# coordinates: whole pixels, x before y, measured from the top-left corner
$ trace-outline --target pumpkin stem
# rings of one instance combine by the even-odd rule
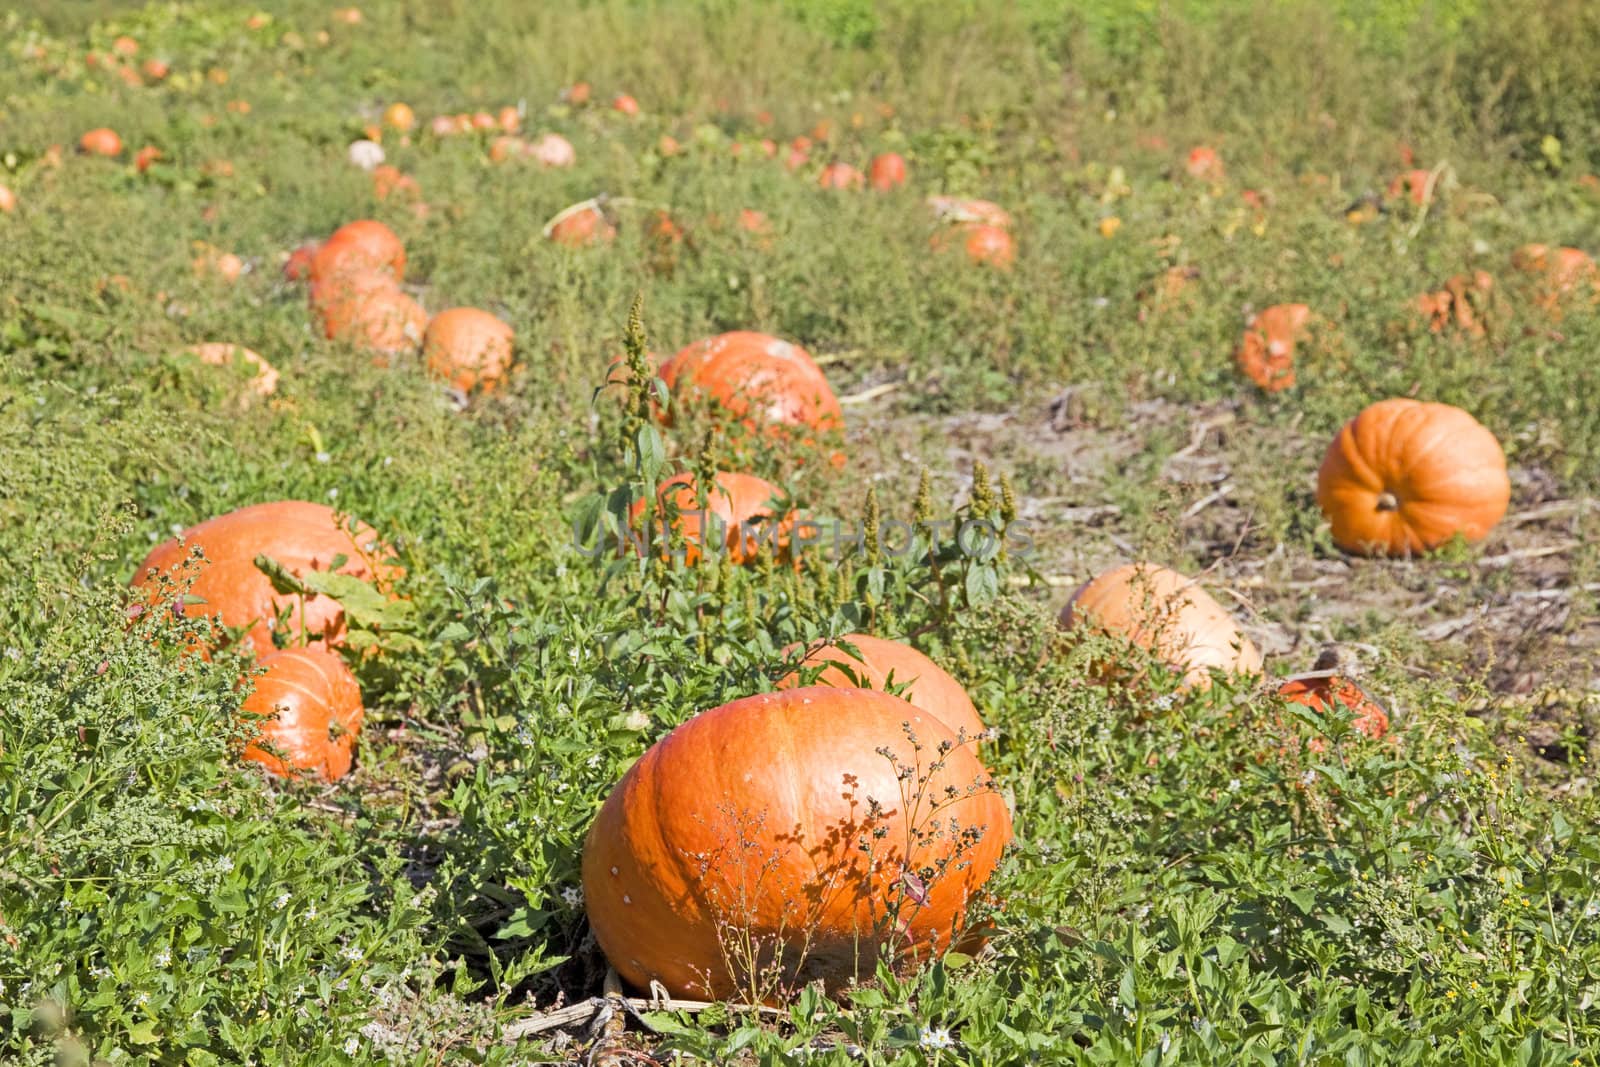
[[[1398,510],[1399,506],[1399,502],[1396,496],[1391,492],[1386,490],[1380,494],[1377,503],[1377,507],[1380,512],[1389,512]]]

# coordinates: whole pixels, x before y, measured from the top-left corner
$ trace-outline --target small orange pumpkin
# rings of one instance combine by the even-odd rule
[[[686,471],[661,482],[655,494],[662,509],[673,515],[672,528],[682,538],[685,565],[695,565],[702,557],[708,536],[721,535],[721,546],[736,566],[752,562],[764,551],[787,556],[793,514],[777,518],[772,503],[783,496],[778,487],[761,478],[740,472],[718,471],[713,490],[709,492],[703,509],[699,502],[695,474]],[[630,509],[630,522],[637,528],[646,508],[642,499]],[[669,558],[665,548],[661,556]]]
[[[1376,740],[1385,736],[1389,728],[1389,719],[1386,711],[1357,684],[1341,676],[1331,676],[1288,680],[1279,688],[1279,694],[1288,701],[1308,707],[1325,714],[1340,704],[1353,715],[1352,728],[1366,737]]]
[[[243,711],[262,717],[259,737],[245,748],[243,758],[263,765],[274,775],[289,777],[305,774],[331,781],[343,777],[351,769],[354,747],[365,717],[362,696],[354,675],[337,654],[319,647],[287,648],[266,653],[258,661],[267,673],[255,679],[255,690],[243,705]]]
[[[1105,572],[1079,588],[1061,613],[1060,622],[1067,628],[1087,625],[1147,650],[1184,676],[1184,686],[1209,687],[1213,669],[1227,674],[1259,674],[1264,660],[1254,643],[1241,631],[1230,614],[1194,580],[1162,566],[1147,563],[1129,563]]]
[[[120,136],[111,128],[101,127],[86,132],[80,137],[79,148],[84,154],[108,157],[114,157],[121,154],[123,146]]]
[[[998,226],[978,223],[966,223],[937,231],[930,240],[930,247],[938,253],[952,247],[958,237],[968,260],[975,264],[991,266],[1003,270],[1011,268],[1015,258],[1015,242],[1008,231]]]
[[[614,97],[612,104],[612,109],[626,116],[637,116],[640,110],[640,106],[635,98],[627,94],[620,94]]]
[[[555,217],[545,228],[545,235],[555,243],[576,248],[612,242],[616,237],[617,229],[593,201],[586,201],[566,209]]]
[[[1305,304],[1281,304],[1266,308],[1254,316],[1246,328],[1236,355],[1236,361],[1241,371],[1264,391],[1275,392],[1291,388],[1295,383],[1293,359],[1297,343],[1305,339],[1312,310]]]
[[[1375,402],[1346,424],[1331,442],[1318,473],[1317,500],[1332,527],[1333,541],[1342,549],[1357,554],[1408,555],[1424,553],[1460,535],[1469,541],[1480,541],[1505,514],[1511,497],[1505,455],[1494,435],[1462,409],[1449,405],[1398,398]]]
[[[452,387],[464,393],[480,387],[487,393],[495,389],[511,367],[515,334],[510,326],[489,312],[469,307],[460,307],[438,312],[429,323],[423,338],[423,352],[428,369],[434,376],[448,381]]]
[[[409,131],[416,126],[416,115],[410,106],[402,102],[396,102],[389,105],[382,114],[382,121],[384,125],[396,130]]]
[[[275,392],[279,377],[278,371],[259,354],[240,345],[221,342],[214,342],[191,346],[188,351],[206,364],[216,366],[231,366],[241,362],[248,364],[255,369],[250,385],[252,392],[263,397],[270,396]]]
[[[1404,172],[1393,179],[1387,188],[1386,193],[1387,198],[1392,200],[1409,199],[1414,206],[1420,207],[1430,202],[1436,190],[1432,185],[1432,172],[1425,169],[1412,169]]]
[[[753,696],[702,712],[659,741],[626,773],[606,801],[584,841],[582,878],[588,918],[604,953],[625,981],[644,989],[657,980],[673,995],[724,999],[754,983],[770,982],[777,995],[816,979],[835,990],[857,975],[871,975],[879,962],[922,961],[949,948],[1011,839],[1011,816],[981,763],[937,719],[899,699],[869,690],[810,687]]]
[[[908,178],[908,166],[903,156],[892,152],[878,155],[871,162],[869,169],[869,183],[874,190],[887,191],[906,185]]]
[[[964,741],[975,742],[986,736],[986,728],[965,688],[931,659],[908,644],[857,633],[839,638],[837,643],[824,644],[808,651],[796,669],[774,684],[779,691],[800,686],[802,668],[825,666],[812,684],[841,688],[865,688],[882,691],[890,684],[907,687],[899,694],[914,706],[928,712]],[[860,652],[860,659],[838,646],[848,642]],[[784,649],[785,656],[793,655],[803,647],[797,644]]]

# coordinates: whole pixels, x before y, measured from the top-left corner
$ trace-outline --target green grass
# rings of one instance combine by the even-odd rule
[[[1596,6],[1580,1],[1338,3],[622,3],[494,3],[366,4],[360,27],[333,23],[329,4],[284,3],[255,31],[249,6],[38,3],[0,18],[0,179],[21,201],[0,223],[0,961],[0,1049],[16,1063],[530,1063],[581,1055],[585,1033],[501,1041],[515,1020],[599,993],[604,967],[575,898],[583,833],[612,785],[648,745],[695,712],[770,686],[789,642],[860,628],[913,640],[965,683],[999,736],[992,760],[1018,816],[990,949],[904,974],[881,972],[832,1000],[806,990],[779,1020],[721,1008],[628,1022],[641,1047],[707,1063],[1594,1064],[1600,1059],[1600,818],[1593,791],[1596,561],[1587,502],[1600,482],[1600,314],[1575,310],[1555,325],[1532,310],[1509,255],[1530,241],[1600,249],[1600,95]],[[842,395],[894,389],[848,410],[845,473],[770,455],[753,459],[811,512],[858,522],[873,506],[902,521],[982,513],[986,480],[1005,472],[1036,552],[989,562],[855,557],[795,573],[586,559],[569,542],[597,492],[642,479],[619,406],[593,398],[639,294],[650,348],[662,354],[721,329],[763,329],[806,345]],[[126,584],[153,543],[228,509],[285,497],[332,502],[370,522],[400,549],[412,619],[358,668],[369,712],[353,776],[331,786],[274,782],[238,762],[241,657],[195,663],[165,612],[128,623]],[[1169,698],[1097,683],[1104,650],[1056,631],[1068,589],[1133,553],[1209,575],[1282,675],[1308,668],[1324,644],[1340,644],[1393,713],[1395,743],[1375,744],[1242,685]],[[1326,439],[1364,404],[1396,394],[1464,405],[1506,445],[1518,517],[1483,545],[1404,564],[1346,560],[1331,545],[1311,488]],[[521,370],[506,389],[458,413],[412,359],[384,369],[311,331],[302,290],[279,280],[283,253],[359,217],[383,218],[406,239],[409,285],[427,309],[481,305],[516,326]],[[564,133],[580,157],[569,172],[491,163],[477,138],[384,146],[433,206],[427,220],[374,196],[345,145],[395,99],[422,116],[527,102],[526,130]],[[1251,308],[1308,302],[1329,325],[1291,392],[1268,398],[1241,382],[1230,355]],[[1016,216],[1017,268],[993,273],[927,250],[932,192],[986,196]],[[539,236],[557,210],[601,191],[669,207],[690,235],[670,271],[654,260],[644,208],[626,208],[614,247],[566,251]],[[1408,327],[1409,299],[1479,266],[1492,272],[1518,310],[1486,343]],[[1344,209],[1401,171],[1400,140],[1455,183],[1424,216],[1404,206],[1355,225]],[[240,408],[241,383],[178,354],[212,339],[248,344],[283,372],[276,398]],[[822,193],[814,170],[892,148],[911,160],[912,189],[891,195]],[[173,66],[164,86],[133,89],[82,62],[124,32]],[[803,135],[824,118],[838,133],[797,176],[760,157],[758,140]],[[240,253],[252,268],[234,287],[193,276],[194,241]],[[1140,295],[1172,264],[1198,269],[1188,304],[1153,313]],[[1230,172],[1215,188],[1183,177],[1183,155],[1199,142],[1217,145]],[[120,163],[73,156],[81,131],[113,125],[129,147]],[[666,433],[666,466],[700,463],[698,431]],[[731,225],[744,206],[772,218],[771,247]],[[557,94],[582,77],[602,104],[571,110]],[[644,104],[633,122],[602,105],[623,90]],[[145,143],[166,157],[142,177],[127,161]],[[956,1048],[922,1048],[924,1031],[947,1029]]]

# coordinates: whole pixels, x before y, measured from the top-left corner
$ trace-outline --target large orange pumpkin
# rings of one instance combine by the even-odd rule
[[[1460,535],[1469,541],[1481,540],[1506,513],[1511,490],[1504,454],[1495,436],[1466,412],[1450,405],[1397,398],[1371,404],[1341,429],[1328,448],[1318,473],[1317,500],[1332,527],[1333,541],[1346,551],[1369,554],[1405,555],[1426,552]]]
[[[772,506],[782,495],[778,487],[759,477],[738,472],[718,471],[714,489],[708,493],[704,508],[699,504],[695,474],[686,471],[663,481],[657,488],[657,500],[662,508],[677,512],[671,526],[683,539],[685,564],[692,565],[700,560],[708,537],[721,534],[719,546],[728,553],[733,564],[752,563],[762,552],[787,554],[792,516],[777,517]],[[636,529],[646,507],[642,499],[631,508],[630,519]]]
[[[1279,688],[1279,694],[1289,701],[1327,714],[1335,705],[1342,705],[1353,717],[1352,728],[1367,737],[1377,739],[1384,737],[1389,727],[1388,714],[1360,686],[1341,676],[1330,676],[1288,680]]]
[[[263,764],[269,771],[280,776],[311,775],[330,781],[341,777],[350,771],[355,743],[365,718],[362,697],[356,678],[337,654],[316,646],[269,651],[258,660],[267,673],[255,679],[255,690],[242,706],[244,711],[264,717],[258,725],[260,736],[244,749],[243,758]]]
[[[515,333],[510,326],[490,313],[476,308],[462,307],[441,311],[429,322],[423,340],[423,350],[429,371],[464,393],[481,386],[485,392],[492,391],[511,368]]]
[[[273,651],[272,633],[279,615],[288,612],[286,624],[292,641],[336,647],[342,643],[346,626],[342,605],[327,596],[279,594],[254,562],[264,554],[298,576],[331,569],[337,556],[346,558],[336,571],[382,585],[399,576],[399,569],[386,561],[393,553],[368,526],[357,524],[352,532],[339,522],[329,506],[301,501],[280,501],[249,506],[200,523],[181,535],[152,549],[137,571],[132,583],[154,595],[160,592],[160,579],[170,573],[175,582],[193,578],[188,594],[204,601],[187,609],[189,613],[220,618],[225,627],[249,630],[246,637],[260,655]],[[192,558],[196,546],[203,551],[204,561]]]
[[[1305,304],[1282,304],[1267,307],[1253,317],[1245,331],[1236,354],[1236,361],[1242,372],[1264,391],[1275,392],[1290,388],[1295,384],[1293,360],[1296,344],[1305,338],[1311,317],[1311,309]]]
[[[842,410],[823,372],[803,348],[769,335],[748,331],[735,331],[696,341],[682,349],[659,367],[659,376],[673,392],[695,391],[712,399],[734,417],[771,426],[799,426],[826,432],[842,428]]]
[[[928,657],[909,645],[864,634],[849,634],[838,640],[855,646],[862,658],[852,655],[836,644],[822,645],[808,652],[797,669],[775,683],[780,691],[801,685],[800,668],[825,666],[813,684],[841,688],[867,688],[883,691],[888,685],[905,686],[900,695],[915,706],[929,713],[967,742],[977,742],[987,731],[964,687]],[[801,650],[797,644],[783,650],[787,656]]]
[[[769,998],[817,978],[834,990],[856,975],[871,976],[885,943],[896,960],[924,959],[945,949],[964,927],[966,910],[979,896],[1011,836],[1011,817],[981,764],[936,718],[891,696],[866,690],[810,687],[753,696],[701,713],[659,741],[628,771],[602,808],[586,839],[581,874],[590,923],[607,958],[625,980],[641,989],[658,980],[674,995],[721,999],[757,985]]]
[[[1210,686],[1212,670],[1228,674],[1260,674],[1262,654],[1225,609],[1194,580],[1169,569],[1149,563],[1129,563],[1103,573],[1078,589],[1060,615],[1064,627],[1087,625],[1148,650],[1183,676],[1185,686]]]
[[[406,260],[404,246],[396,234],[383,223],[372,220],[359,220],[339,227],[316,252],[312,261],[310,275],[315,282],[360,270],[378,270],[387,272],[397,281],[403,279]]]
[[[313,284],[313,302],[320,314],[325,336],[374,353],[380,365],[386,364],[388,356],[415,351],[421,343],[428,324],[428,317],[422,307],[395,284],[391,275],[376,271],[365,270],[337,276],[333,281]]]

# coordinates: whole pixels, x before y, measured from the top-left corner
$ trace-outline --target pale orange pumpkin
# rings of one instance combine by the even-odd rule
[[[233,366],[242,362],[255,370],[249,387],[257,395],[264,397],[272,395],[276,390],[279,377],[278,371],[258,353],[237,344],[214,342],[191,346],[188,351],[206,364],[216,366]]]
[[[1318,473],[1317,500],[1332,527],[1333,541],[1347,552],[1378,555],[1413,555],[1436,548],[1459,534],[1469,542],[1483,539],[1505,514],[1511,497],[1505,455],[1494,435],[1468,413],[1451,405],[1398,398],[1373,403],[1345,425],[1331,442]]]
[[[477,308],[461,307],[438,312],[429,322],[423,338],[423,353],[430,373],[449,382],[452,387],[465,393],[477,387],[488,393],[496,388],[510,369],[513,356],[514,332],[510,326],[489,312]]]
[[[1105,572],[1079,588],[1061,613],[1060,622],[1067,628],[1086,626],[1123,639],[1150,652],[1183,676],[1185,686],[1209,687],[1213,670],[1226,674],[1259,675],[1263,662],[1261,653],[1228,612],[1194,580],[1162,566],[1147,563],[1129,563]]]
[[[15,193],[8,187],[4,185],[0,185],[0,213],[9,214],[13,213],[16,209],[18,201]]]
[[[84,154],[113,157],[121,154],[123,146],[120,136],[111,128],[101,127],[86,132],[80,137],[79,148]]]
[[[903,688],[899,695],[916,707],[928,712],[964,741],[975,742],[986,736],[986,728],[964,687],[926,655],[906,644],[858,633],[843,636],[836,642],[809,649],[795,670],[774,684],[779,691],[800,686],[804,667],[825,667],[811,684],[842,688],[862,688],[883,691],[891,684]],[[798,653],[804,647],[797,644],[783,649],[786,657]],[[843,644],[854,645],[861,658],[844,650]]]
[[[981,764],[936,718],[892,696],[867,690],[811,687],[753,696],[700,713],[658,742],[630,769],[608,797],[586,838],[581,869],[586,909],[600,947],[624,980],[641,989],[658,980],[672,995],[724,999],[755,984],[773,999],[814,979],[835,991],[855,976],[870,977],[888,945],[888,963],[923,961],[949,948],[1011,839],[1011,817]]]
[[[279,594],[255,562],[258,556],[267,556],[298,576],[329,569],[386,587],[404,572],[390,562],[394,552],[365,524],[343,525],[329,506],[301,501],[281,501],[248,506],[206,521],[184,531],[180,539],[169,540],[152,549],[138,569],[131,584],[154,596],[160,592],[160,580],[167,575],[180,582],[192,578],[189,594],[202,602],[185,607],[185,614],[218,617],[230,629],[244,629],[258,655],[273,651],[272,632],[282,614],[291,642],[337,647],[343,643],[346,624],[342,604],[324,595]],[[203,551],[203,561],[193,557],[196,546]],[[342,555],[344,562],[335,568],[334,563]]]
[[[852,190],[862,188],[865,179],[859,170],[850,164],[842,162],[834,162],[825,167],[819,175],[818,183],[821,188],[833,190]]]
[[[255,679],[255,689],[243,704],[242,711],[262,717],[258,724],[259,736],[244,749],[244,759],[262,764],[273,774],[287,777],[307,775],[330,781],[343,777],[351,769],[354,747],[365,717],[362,696],[354,675],[338,655],[321,647],[288,648],[266,653],[258,661],[267,673]]]
[[[1275,392],[1290,388],[1295,384],[1294,357],[1297,344],[1306,338],[1308,325],[1312,317],[1311,309],[1305,304],[1280,304],[1266,308],[1254,316],[1246,328],[1236,354],[1236,362],[1242,372],[1264,391]]]

